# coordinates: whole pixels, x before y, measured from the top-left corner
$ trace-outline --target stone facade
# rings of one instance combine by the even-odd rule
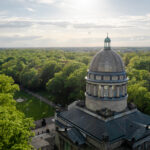
[[[127,106],[127,98],[126,96],[124,100],[115,100],[117,101],[109,100],[105,100],[103,101],[94,99],[96,100],[93,100],[93,97],[87,96],[86,96],[86,107],[90,110],[97,111],[103,109],[103,108],[107,108],[113,111],[120,112],[123,110],[125,110]]]

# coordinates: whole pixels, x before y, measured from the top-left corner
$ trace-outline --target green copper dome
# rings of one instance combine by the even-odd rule
[[[108,36],[108,33],[107,36],[104,41],[104,49],[106,50],[110,50],[112,48],[110,46],[111,40]]]
[[[107,36],[104,41],[106,43],[110,43],[111,41],[111,39]]]

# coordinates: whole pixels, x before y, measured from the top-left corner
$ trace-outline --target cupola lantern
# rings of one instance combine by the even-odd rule
[[[104,49],[106,50],[110,50],[111,49],[110,42],[111,44],[111,40],[108,36],[108,34],[107,32],[107,36],[104,41]]]

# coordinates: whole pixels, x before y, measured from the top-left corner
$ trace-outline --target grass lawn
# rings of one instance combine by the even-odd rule
[[[50,96],[49,92],[45,90],[46,91],[42,90],[39,90],[41,91],[33,91],[36,93],[42,96],[43,97],[48,99],[49,100],[50,100]]]
[[[22,102],[17,102],[17,106],[16,104],[18,110],[22,111],[26,116],[27,117],[31,117],[35,120],[38,120],[42,118],[49,117],[54,115],[54,109],[52,107],[36,98],[31,95],[30,95],[24,91],[18,91],[20,92],[16,92],[14,99],[21,98],[26,100]]]

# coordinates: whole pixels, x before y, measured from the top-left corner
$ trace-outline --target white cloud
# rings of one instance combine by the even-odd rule
[[[11,43],[20,44],[25,44],[31,47],[33,42],[35,46],[50,46],[103,46],[103,39],[108,31],[112,39],[114,45],[120,46],[123,44],[127,46],[127,44],[133,45],[137,42],[139,46],[141,44],[139,43],[150,42],[150,34],[148,22],[150,17],[147,15],[144,16],[123,16],[116,18],[102,18],[98,20],[82,20],[82,21],[74,19],[70,20],[64,19],[52,19],[46,18],[48,19],[38,18],[39,19],[20,17],[10,17],[0,18],[0,30],[1,34],[0,39],[0,47],[5,44],[11,47]],[[32,42],[28,41],[32,40]]]
[[[47,4],[51,4],[55,2],[57,0],[33,0],[39,3]]]
[[[35,10],[31,8],[26,8],[27,10],[31,12],[35,12]]]
[[[3,42],[13,42],[16,41],[14,42],[19,41],[28,41],[38,39],[42,37],[38,36],[28,36],[18,35],[14,34],[16,35],[10,35],[0,36],[0,41]]]
[[[0,19],[0,28],[21,28],[30,27],[34,25],[47,26],[55,26],[63,28],[71,27],[75,29],[80,29],[84,30],[91,29],[111,29],[116,28],[114,29],[125,28],[131,28],[138,27],[138,23],[143,23],[143,21],[141,22],[135,22],[135,21],[128,18],[126,19],[122,18],[118,19],[111,19],[111,22],[105,19],[103,19],[95,21],[86,21],[68,20],[62,20],[58,19],[54,20],[48,19],[40,19],[24,18],[16,17],[12,17],[10,18],[4,18]]]
[[[56,1],[58,0],[18,0],[16,1],[23,2],[36,3],[47,4],[51,4],[55,2]]]

